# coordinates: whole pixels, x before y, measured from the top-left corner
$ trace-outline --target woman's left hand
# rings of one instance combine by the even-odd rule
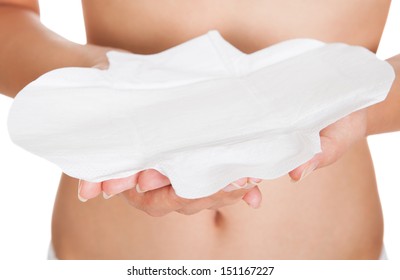
[[[293,181],[299,181],[316,169],[330,165],[337,161],[350,147],[352,145],[366,136],[367,126],[367,109],[362,109],[351,114],[341,119],[320,131],[321,148],[322,152],[317,154],[310,160],[291,171],[289,175]]]

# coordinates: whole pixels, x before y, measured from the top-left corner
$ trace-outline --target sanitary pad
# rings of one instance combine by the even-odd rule
[[[310,39],[288,40],[250,54],[243,53],[222,38],[216,30],[205,34],[162,52],[150,55],[142,55],[112,51],[107,54],[110,64],[107,70],[73,67],[57,69],[43,75],[25,87],[17,96],[9,113],[8,126],[11,139],[19,146],[56,164],[69,176],[96,182],[128,176],[146,169],[155,169],[169,178],[177,194],[186,198],[198,198],[213,194],[231,182],[242,177],[275,178],[285,174],[320,152],[319,130],[350,113],[384,100],[394,79],[394,73],[389,64],[376,58],[375,54],[362,47],[351,46],[341,43],[325,43]]]

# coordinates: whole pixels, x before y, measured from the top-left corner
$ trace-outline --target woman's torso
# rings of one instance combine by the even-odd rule
[[[260,209],[254,211],[242,202],[222,208],[218,211],[205,210],[195,215],[189,216],[173,213],[161,218],[151,217],[133,208],[120,196],[105,201],[101,196],[82,204],[77,198],[77,181],[64,175],[61,181],[53,215],[53,243],[59,258],[154,259],[174,258],[217,259],[288,259],[377,258],[382,244],[383,222],[373,169],[366,140],[358,143],[334,165],[316,171],[300,183],[292,184],[287,176],[260,184],[264,200]],[[242,51],[249,53],[287,39],[308,37],[330,42],[339,41],[363,46],[376,51],[386,18],[390,1],[365,1],[269,0],[171,1],[138,0],[134,1],[86,0],[83,4],[89,43],[122,48],[137,53],[155,53],[183,42],[213,29],[219,30],[224,38]]]

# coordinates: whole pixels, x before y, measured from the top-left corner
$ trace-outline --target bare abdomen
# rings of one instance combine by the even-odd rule
[[[383,232],[382,215],[372,167],[367,146],[364,140],[334,165],[317,171],[299,183],[291,183],[287,176],[271,181],[265,181],[261,186],[264,201],[261,208],[256,210],[250,208],[243,202],[223,208],[217,212],[212,210],[205,210],[195,215],[189,216],[173,213],[161,218],[151,217],[133,208],[121,196],[106,200],[100,197],[82,204],[76,197],[77,181],[64,175],[61,182],[54,213],[53,226],[53,240],[58,257],[70,259],[252,259],[369,259],[378,257],[381,249]]]

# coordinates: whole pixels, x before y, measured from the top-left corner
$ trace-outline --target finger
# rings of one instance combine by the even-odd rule
[[[262,195],[258,186],[256,186],[251,189],[244,195],[242,199],[251,207],[255,209],[260,207],[262,199]]]
[[[241,178],[231,183],[233,185],[237,187],[237,188],[241,188],[246,187],[248,180],[248,178],[246,177],[242,177],[244,178]]]
[[[190,201],[177,197],[172,187],[173,186],[165,186],[158,189],[145,192],[139,192],[135,189],[131,189],[124,192],[123,193],[124,196],[132,206],[147,213],[148,214],[154,217],[158,217],[163,216],[173,211],[180,209]]]
[[[232,182],[223,188],[223,189],[225,192],[229,192],[233,191],[247,187],[248,182],[248,178],[246,177],[242,178],[241,178],[233,182]]]
[[[314,171],[319,168],[329,165],[335,162],[340,156],[343,152],[343,147],[335,140],[329,137],[321,136],[321,148],[322,152],[317,154],[310,160],[296,168],[288,173],[291,178],[293,182],[301,181],[302,180],[309,175]]]
[[[251,190],[254,186],[255,185],[249,184],[248,183],[248,187],[234,190],[231,190],[228,192],[224,189],[212,196],[214,203],[208,208],[211,209],[218,209],[225,206],[231,205],[236,203],[243,198],[243,196]]]
[[[262,179],[258,178],[250,177],[248,178],[248,182],[252,183],[252,184],[256,185],[262,182]]]
[[[215,200],[214,195],[201,198],[193,199],[188,199],[182,198],[176,195],[172,188],[172,190],[170,193],[170,199],[176,202],[178,206],[175,211],[181,214],[188,215],[192,215],[209,208],[215,203],[214,198]]]
[[[96,197],[101,191],[101,184],[99,181],[98,183],[85,181],[84,180],[80,180],[79,182],[78,189],[78,197],[80,201],[85,202],[89,199]]]
[[[318,162],[318,157],[314,156],[312,159],[301,165],[288,173],[290,177],[293,182],[297,182],[302,180],[307,176],[313,172],[314,170],[318,168],[319,160]]]
[[[163,216],[173,211],[187,215],[193,215],[205,209],[208,209],[218,204],[218,208],[235,203],[242,198],[245,193],[249,191],[248,189],[243,189],[228,193],[221,191],[211,196],[197,199],[187,199],[177,196],[172,186],[169,186],[154,190],[143,193],[136,193],[136,200],[132,202],[137,207],[152,216],[158,217]]]
[[[225,187],[223,190],[227,192],[243,188],[250,188],[259,183],[262,182],[262,179],[253,177],[243,177],[245,178],[241,178],[238,180],[233,182],[226,186]]]
[[[137,183],[137,179],[139,175],[140,172],[133,175],[124,178],[112,179],[103,182],[102,185],[103,195],[105,199],[107,199],[115,195],[124,191],[135,187]]]
[[[138,191],[141,192],[146,192],[152,190],[153,190],[167,186],[171,184],[171,183],[168,178],[156,170],[154,169],[150,169],[142,171],[138,179]]]

